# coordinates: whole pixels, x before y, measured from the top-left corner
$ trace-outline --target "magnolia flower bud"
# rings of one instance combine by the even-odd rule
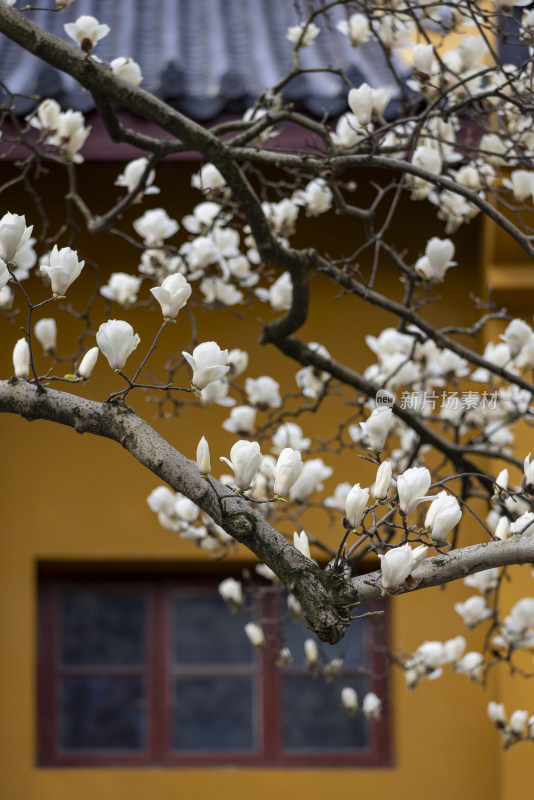
[[[368,692],[363,699],[362,710],[368,721],[378,721],[381,716],[382,702],[376,694],[372,692]]]
[[[148,165],[148,159],[144,157],[133,160],[127,164],[123,172],[116,178],[115,185],[127,188],[128,192],[132,192],[137,188],[142,177]],[[145,183],[145,187],[142,191],[142,194],[154,194],[159,193],[160,189],[152,185],[155,178],[155,170],[149,172]],[[134,201],[137,202],[141,200],[141,196],[139,193]]]
[[[319,654],[318,650],[317,645],[314,639],[309,638],[305,640],[304,645],[306,663],[308,667],[312,667],[316,665],[319,658]]]
[[[100,325],[99,329],[96,335],[97,343],[100,350],[107,359],[112,369],[118,370],[123,368],[129,355],[136,349],[140,341],[139,335],[134,332],[132,326],[125,321],[112,319]]]
[[[246,634],[250,641],[253,646],[258,648],[263,646],[265,641],[263,631],[261,627],[255,623],[250,622],[245,625],[244,629]]]
[[[228,350],[221,351],[216,342],[211,341],[199,344],[194,350],[192,355],[182,350],[182,354],[193,370],[192,383],[193,388],[200,390],[204,389],[208,384],[222,378],[229,370],[226,361],[228,354]]]
[[[320,28],[313,23],[301,23],[299,24],[288,28],[286,34],[286,39],[295,44],[299,44],[299,48],[304,48],[313,44],[314,40],[320,32]]]
[[[69,287],[80,274],[85,262],[79,261],[77,252],[69,247],[62,248],[60,251],[56,244],[48,256],[48,265],[41,265],[41,271],[47,274],[50,280],[53,294],[60,297],[65,295],[66,291]]]
[[[309,541],[306,532],[301,530],[300,534],[294,531],[294,535],[293,539],[295,548],[301,552],[304,556],[311,560],[311,556],[310,552]]]
[[[352,487],[347,496],[345,503],[345,512],[348,526],[354,531],[360,524],[369,500],[369,488],[360,488],[360,484],[357,484]]]
[[[225,457],[221,457],[221,460],[228,464],[234,473],[237,487],[240,491],[245,491],[249,489],[262,463],[263,457],[260,451],[260,446],[258,442],[251,442],[244,440],[240,440],[233,445],[230,452],[230,460]]]
[[[368,126],[371,121],[373,109],[373,92],[370,86],[363,82],[358,88],[354,88],[349,91],[348,98],[348,104],[358,123],[362,127]]]
[[[29,378],[30,356],[28,341],[23,337],[18,340],[13,351],[13,364],[16,378]]]
[[[343,687],[341,691],[341,700],[342,706],[350,715],[354,715],[358,709],[358,697],[356,691],[351,687]]]
[[[342,33],[348,36],[351,46],[355,46],[366,41],[370,35],[370,26],[369,21],[364,14],[356,13],[350,16],[348,20],[342,20],[336,24],[336,28]]]
[[[26,227],[25,217],[7,212],[0,220],[0,258],[6,262],[12,262],[17,252],[30,238],[34,226]]]
[[[34,334],[41,345],[45,354],[53,353],[56,349],[57,327],[55,319],[51,318],[42,318],[34,324]]]
[[[130,58],[120,57],[114,59],[109,63],[112,71],[116,76],[125,81],[137,86],[142,82],[143,78],[140,66],[137,62]]]
[[[377,471],[376,479],[372,491],[376,500],[386,500],[392,477],[392,469],[390,461],[384,461],[380,466]]]
[[[431,539],[436,542],[444,541],[448,533],[457,525],[461,518],[462,514],[461,508],[456,498],[449,495],[444,489],[429,506],[425,520],[425,528],[431,529]]]
[[[426,44],[417,44],[412,51],[412,58],[415,69],[425,75],[430,76],[432,69],[432,65],[434,54],[434,49],[432,44],[424,45]]]
[[[393,414],[392,409],[388,406],[382,406],[374,409],[367,421],[359,424],[367,437],[371,448],[379,453],[384,447],[387,436],[391,428],[393,420]]]
[[[247,369],[248,363],[248,354],[246,351],[236,348],[229,351],[227,361],[228,366],[229,364],[230,370],[229,375],[233,378],[237,377],[243,373]]]
[[[77,375],[85,380],[87,380],[91,375],[97,360],[99,352],[99,348],[96,346],[86,352],[77,370]]]
[[[162,512],[170,516],[174,513],[176,495],[168,486],[159,486],[151,492],[147,499],[147,503],[149,507],[154,513],[158,513]]]
[[[466,626],[472,629],[481,621],[491,616],[492,612],[486,603],[485,599],[480,596],[476,595],[469,598],[464,603],[456,603],[454,606],[455,611],[461,616]]]
[[[509,517],[501,516],[495,530],[495,537],[500,540],[504,540],[509,538],[511,532],[510,525],[510,520],[507,518]]]
[[[161,286],[149,289],[161,307],[164,318],[176,318],[180,309],[184,307],[192,292],[192,288],[182,273],[178,273],[167,276],[163,281]]]
[[[382,581],[383,588],[388,591],[393,591],[399,588],[410,574],[416,565],[410,545],[408,543],[404,545],[390,549],[385,555],[378,555],[381,561]]]
[[[414,467],[407,470],[397,478],[397,487],[399,499],[399,505],[401,512],[405,515],[411,515],[419,503],[433,498],[424,496],[428,490],[431,482],[431,478],[429,470],[425,467]]]
[[[229,607],[232,612],[236,612],[241,609],[243,602],[243,594],[241,582],[229,576],[218,585],[218,591]]]
[[[508,346],[512,357],[517,356],[525,345],[532,341],[533,333],[532,328],[525,322],[521,319],[517,318],[511,321],[505,330],[504,334],[499,336]]]
[[[203,435],[197,447],[196,458],[197,466],[201,475],[206,476],[211,472],[210,455],[208,442]]]
[[[275,475],[274,492],[275,496],[282,497],[286,496],[301,474],[303,467],[301,453],[291,448],[284,448],[278,458],[275,469]]]
[[[520,737],[526,736],[527,728],[527,723],[529,712],[525,710],[517,710],[512,713],[509,722],[509,727],[511,731],[515,736]]]
[[[488,717],[491,722],[499,727],[504,727],[506,724],[506,714],[504,704],[495,702],[496,701],[491,701],[488,703],[487,710]]]
[[[297,599],[292,594],[288,594],[287,601],[287,606],[293,620],[297,622],[301,621],[303,614],[301,605]]]
[[[509,478],[509,474],[507,469],[502,469],[499,473],[495,481],[494,492],[492,499],[496,501],[501,497],[501,490],[507,490]]]

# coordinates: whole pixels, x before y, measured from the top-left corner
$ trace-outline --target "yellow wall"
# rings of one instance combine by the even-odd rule
[[[160,527],[144,500],[158,482],[117,445],[106,440],[77,435],[72,430],[38,421],[31,424],[7,415],[0,419],[4,456],[2,462],[3,531],[0,562],[0,792],[5,800],[108,800],[215,796],[221,800],[278,795],[323,798],[330,792],[356,792],[362,796],[447,800],[454,796],[476,800],[526,800],[530,793],[515,778],[517,769],[524,776],[528,763],[524,747],[503,756],[497,735],[486,720],[485,703],[497,698],[493,678],[487,691],[471,685],[465,676],[448,674],[436,683],[424,682],[409,696],[401,676],[393,671],[391,682],[394,765],[389,769],[331,770],[37,768],[36,763],[36,565],[49,561],[131,561],[141,564],[162,563],[179,565],[208,558],[203,553]],[[387,315],[360,305],[355,316],[350,298],[326,304],[333,291],[323,282],[312,302],[313,318],[303,338],[321,340],[337,358],[359,368],[372,360],[363,336],[394,322]],[[403,597],[392,603],[392,649],[411,652],[425,639],[450,637],[465,632],[451,606],[471,593],[460,584]],[[234,437],[219,430],[228,410],[216,408],[156,422],[159,431],[191,458],[201,434],[207,434],[212,448],[212,463],[228,451]],[[447,312],[431,311],[436,322],[465,322],[470,307],[469,292],[477,290],[477,229],[474,225],[459,236],[462,251],[447,283]],[[253,330],[245,343],[252,356],[247,375],[254,377],[278,370],[286,389],[293,389],[294,365],[285,365],[270,347],[259,350]],[[107,236],[95,245],[81,237],[80,253],[103,259],[110,272],[133,267],[131,252]],[[173,164],[157,181],[166,190],[161,203],[168,207],[169,191],[175,199],[169,210],[179,218],[187,209],[188,166]],[[211,320],[201,314],[202,339],[213,337],[224,347],[244,346],[240,323],[228,311]],[[397,232],[401,242],[422,230],[429,236],[442,230],[432,228],[431,211],[409,203]],[[95,206],[102,211],[115,173],[112,166],[91,164],[82,171],[82,181],[91,182]],[[113,305],[113,315],[131,320],[141,333],[143,350],[160,321],[157,312],[125,312]],[[102,358],[88,387],[92,397],[102,399],[121,385]],[[356,454],[345,454],[338,470],[338,458],[324,456],[337,469],[328,489],[341,480],[367,480]],[[357,233],[333,218],[312,225],[350,251]],[[165,354],[169,340],[178,352],[190,335],[185,318],[167,332],[158,352]],[[8,334],[4,331],[0,373],[10,374],[11,349],[18,336],[19,317]],[[20,193],[13,192],[9,210],[32,217],[28,203]],[[71,293],[72,300],[83,297],[85,273]],[[152,410],[140,397],[136,404],[141,413],[150,415]],[[470,650],[477,647],[478,634],[469,636]],[[95,329],[104,318],[102,307],[94,319]],[[518,707],[527,707],[523,691]],[[356,176],[362,187],[369,176]],[[233,558],[247,558],[242,551]]]

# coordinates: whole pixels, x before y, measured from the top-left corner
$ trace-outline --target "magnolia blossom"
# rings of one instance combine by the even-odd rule
[[[512,357],[517,356],[525,345],[530,343],[534,335],[531,326],[520,319],[516,318],[511,321],[505,330],[504,334],[499,337],[507,344]]]
[[[472,680],[476,682],[482,681],[484,662],[484,656],[480,653],[472,651],[464,655],[456,664],[456,671],[465,674]]]
[[[382,702],[376,694],[372,692],[368,692],[364,697],[362,705],[362,710],[368,721],[378,721],[381,716]]]
[[[461,616],[466,626],[470,628],[474,628],[481,621],[491,616],[492,610],[488,607],[484,598],[475,594],[462,603],[456,603],[454,606],[455,611]]]
[[[59,114],[58,126],[55,134],[47,139],[48,143],[52,144],[60,148],[62,154],[67,158],[75,163],[79,163],[83,162],[83,158],[78,152],[84,144],[90,132],[90,127],[85,128],[85,121],[82,113],[77,111],[68,110]]]
[[[55,319],[51,318],[42,318],[35,323],[34,328],[34,334],[41,345],[45,354],[54,352],[56,348],[57,332],[57,325]]]
[[[417,44],[412,51],[412,58],[415,69],[424,75],[430,76],[432,72],[432,65],[434,57],[434,49],[432,44]]]
[[[143,79],[141,68],[137,62],[130,58],[119,57],[114,59],[110,62],[110,66],[113,73],[119,78],[136,86],[140,85]]]
[[[225,579],[219,584],[218,589],[221,596],[228,605],[231,611],[236,612],[241,609],[244,600],[241,582],[231,577]]]
[[[172,275],[167,276],[159,287],[155,287],[150,290],[152,294],[160,305],[164,318],[173,319],[177,317],[178,313],[186,304],[192,292],[192,288],[182,273],[177,273]]]
[[[369,500],[369,488],[361,488],[359,483],[352,487],[347,495],[345,503],[345,512],[348,526],[353,530],[357,528],[360,524]]]
[[[356,46],[366,41],[370,36],[370,25],[367,17],[363,14],[355,13],[350,16],[348,20],[344,20],[340,21],[336,24],[336,28],[342,33],[348,36],[351,45]]]
[[[263,646],[265,642],[264,634],[262,628],[254,622],[250,622],[245,625],[244,629],[246,634],[250,641],[253,646],[258,648]]]
[[[356,691],[351,687],[346,686],[342,688],[341,693],[341,703],[343,708],[351,715],[355,714],[358,709],[358,697]]]
[[[426,548],[422,546],[413,550],[408,543],[391,549],[384,555],[378,555],[381,561],[382,581],[383,588],[389,591],[394,591],[400,587],[426,554]]]
[[[317,216],[326,212],[331,208],[333,195],[331,190],[323,178],[318,178],[309,182],[304,190],[297,190],[292,197],[297,204],[302,205],[306,208],[306,213],[310,216]]]
[[[95,346],[87,351],[77,369],[77,375],[85,380],[87,380],[91,375],[98,358],[99,350],[98,346]]]
[[[499,582],[499,568],[490,568],[492,569],[483,570],[467,577],[464,580],[464,585],[475,588],[483,594],[485,594],[497,587]]]
[[[113,319],[101,324],[96,335],[97,343],[100,350],[107,359],[112,369],[119,370],[123,368],[129,355],[136,349],[140,341],[139,335],[135,333],[131,325],[125,321]]]
[[[86,52],[90,52],[97,42],[109,34],[111,28],[106,24],[101,24],[94,16],[84,15],[79,17],[74,23],[68,23],[64,24],[64,29],[68,36],[76,42]]]
[[[366,422],[360,422],[360,426],[369,441],[370,447],[379,453],[384,447],[386,439],[393,423],[393,410],[388,406],[380,406],[375,408]]]
[[[197,447],[196,457],[196,461],[200,474],[204,476],[208,475],[211,471],[210,454],[208,442],[203,435]]]
[[[0,258],[5,262],[12,262],[17,252],[30,238],[34,226],[26,227],[25,217],[7,212],[0,220]]]
[[[249,357],[247,352],[238,348],[234,348],[228,352],[227,364],[230,366],[229,377],[238,377],[247,369]]]
[[[312,23],[305,24],[304,22],[297,25],[289,27],[286,33],[286,39],[302,48],[308,47],[314,43],[314,40],[320,32],[320,28],[316,25]]]
[[[200,190],[206,194],[219,191],[226,187],[226,182],[223,176],[217,168],[212,163],[206,163],[201,168],[199,172],[194,174],[191,179],[191,186]]]
[[[260,446],[258,442],[251,442],[244,440],[240,440],[233,445],[230,452],[230,460],[225,457],[220,457],[234,472],[236,487],[241,491],[245,491],[249,489],[262,463],[263,457],[260,451]]]
[[[287,447],[282,450],[278,458],[275,469],[274,495],[280,497],[285,497],[300,476],[303,467],[301,453],[291,448]]]
[[[356,146],[369,132],[361,128],[355,115],[351,113],[346,113],[340,117],[337,123],[335,133],[332,133],[332,139],[339,149],[348,149]]]
[[[228,350],[221,351],[216,342],[211,341],[199,344],[193,351],[192,355],[186,352],[182,351],[183,356],[193,370],[192,385],[195,389],[200,390],[204,389],[209,383],[216,381],[223,377],[230,370],[226,363]]]
[[[392,477],[392,467],[390,461],[383,461],[377,471],[376,479],[372,489],[373,496],[378,500],[386,500]]]
[[[269,376],[262,376],[256,379],[247,378],[245,382],[245,390],[250,404],[256,406],[261,409],[269,408],[278,408],[283,404],[279,392],[280,387],[279,383]]]
[[[445,662],[454,664],[461,658],[465,651],[466,645],[466,639],[460,635],[458,636],[446,641],[443,646],[443,657]]]
[[[496,538],[500,540],[504,540],[509,538],[511,531],[510,524],[510,520],[506,516],[502,516],[499,520],[495,529],[494,533]]]
[[[109,300],[115,301],[121,305],[127,306],[133,303],[137,300],[137,294],[141,285],[142,279],[128,273],[118,272],[120,273],[112,273],[109,279],[108,284],[100,288],[100,294]]]
[[[311,556],[310,552],[309,541],[307,535],[304,530],[299,533],[294,532],[293,540],[295,548],[301,552],[305,557],[311,560]]]
[[[306,450],[311,444],[311,439],[303,437],[303,432],[301,428],[298,424],[290,422],[285,422],[277,428],[272,438],[273,447],[271,448],[273,453],[280,453],[286,446],[300,451]]]
[[[77,252],[69,247],[65,247],[59,250],[56,244],[49,255],[48,265],[41,265],[40,270],[50,277],[51,287],[53,294],[60,297],[65,295],[68,288],[80,274],[85,262],[79,261]]]
[[[455,249],[453,242],[449,239],[442,240],[437,237],[432,237],[428,242],[425,251],[425,255],[416,261],[415,270],[425,278],[437,282],[443,280],[447,270],[456,264],[452,260]]]
[[[309,638],[305,640],[304,645],[306,663],[308,667],[312,667],[316,665],[319,659],[319,653],[317,645],[314,639]]]
[[[431,539],[436,542],[444,541],[447,535],[460,521],[462,515],[462,511],[457,499],[449,495],[444,489],[437,496],[429,506],[425,520],[425,528],[431,530]]]
[[[133,192],[138,189],[140,181],[148,165],[148,159],[144,157],[132,160],[128,163],[123,171],[117,178],[115,182],[115,186],[126,187],[129,193]],[[142,194],[155,194],[160,192],[159,188],[152,185],[155,178],[155,171],[151,170],[148,175],[145,184],[145,188],[139,192],[136,198],[137,200],[141,199]]]
[[[421,502],[432,498],[424,496],[428,490],[431,482],[431,476],[429,470],[425,467],[412,467],[399,476],[397,480],[397,487],[399,499],[399,505],[401,512],[405,515],[410,515]]]
[[[362,83],[358,88],[354,88],[349,91],[348,98],[348,104],[360,127],[367,127],[371,121],[373,110],[373,89],[366,83]]]
[[[324,464],[321,458],[307,460],[303,465],[302,471],[300,476],[290,489],[290,499],[299,502],[304,502],[313,492],[323,490],[323,485],[322,481],[331,476],[333,469]]]
[[[133,223],[134,230],[143,238],[145,244],[149,247],[155,247],[163,245],[163,240],[172,236],[178,231],[179,227],[178,223],[174,220],[170,218],[165,210],[161,208],[147,210],[147,211]]]
[[[230,412],[230,417],[222,422],[223,430],[243,436],[249,436],[254,432],[257,410],[254,406],[235,406]]]
[[[30,355],[29,346],[26,338],[22,337],[17,342],[13,350],[13,363],[15,375],[18,378],[29,378],[30,360]]]

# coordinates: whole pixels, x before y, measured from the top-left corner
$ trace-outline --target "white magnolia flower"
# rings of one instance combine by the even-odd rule
[[[201,475],[204,476],[208,475],[211,471],[210,454],[208,442],[203,435],[197,447],[196,458],[197,467]]]
[[[384,447],[386,439],[393,423],[393,410],[388,406],[379,406],[373,410],[369,418],[364,422],[360,422],[360,426],[368,440],[371,448],[378,452],[382,451]]]
[[[367,18],[364,14],[355,13],[350,16],[348,20],[344,20],[340,21],[336,24],[336,28],[342,33],[348,36],[351,45],[356,46],[366,41],[370,36],[370,26]]]
[[[30,358],[29,346],[26,338],[22,337],[17,342],[13,350],[13,363],[15,376],[19,378],[29,378]]]
[[[249,359],[247,352],[238,348],[235,348],[231,350],[230,349],[227,360],[227,364],[230,366],[229,377],[235,378],[242,374],[247,368]]]
[[[0,258],[5,262],[12,262],[17,252],[30,238],[34,226],[26,227],[25,217],[7,212],[0,220]]]
[[[119,57],[114,59],[110,62],[110,66],[113,73],[119,78],[136,86],[140,85],[143,79],[141,68],[137,62],[130,58],[123,57]]]
[[[283,311],[291,308],[293,295],[293,287],[290,272],[285,272],[267,289],[259,287],[255,290],[255,294],[264,302],[268,302],[273,311]]]
[[[301,428],[298,424],[290,422],[285,422],[274,432],[272,439],[273,447],[271,448],[272,452],[278,454],[286,447],[301,451],[305,450],[311,445],[311,439],[303,437],[303,432]]]
[[[30,125],[42,131],[46,135],[53,133],[58,129],[60,120],[61,108],[58,102],[50,98],[42,101],[29,119]]]
[[[68,36],[76,42],[86,52],[90,52],[97,42],[109,34],[111,28],[106,24],[100,24],[95,17],[87,15],[82,15],[73,23],[68,23],[64,24],[64,29]]]
[[[128,162],[123,172],[117,178],[115,182],[115,186],[126,187],[129,193],[137,189],[142,176],[147,168],[148,160],[146,157],[142,157]],[[152,185],[155,178],[155,170],[149,172],[145,183],[145,187],[136,199],[140,201],[142,194],[155,194],[160,192],[159,188]]]
[[[226,181],[218,169],[212,163],[206,163],[201,168],[199,172],[194,174],[191,179],[191,186],[200,190],[206,194],[220,191],[226,187]]]
[[[367,720],[372,721],[378,721],[381,716],[382,702],[376,694],[372,692],[368,692],[364,697],[362,705],[362,710]]]
[[[405,515],[411,515],[419,503],[433,498],[424,496],[428,490],[431,482],[431,478],[429,470],[425,467],[414,467],[407,470],[397,478],[397,487],[399,499],[399,505],[401,512]]]
[[[343,709],[347,711],[351,715],[356,713],[358,709],[358,697],[356,692],[353,687],[344,686],[341,691],[341,702]]]
[[[299,44],[299,47],[304,48],[313,44],[315,39],[320,32],[320,28],[316,25],[312,23],[305,24],[304,22],[297,25],[289,27],[286,33],[286,39],[295,44]]]
[[[511,320],[504,333],[500,337],[508,346],[511,356],[514,357],[518,355],[524,346],[530,343],[534,335],[531,326],[519,318]]]
[[[203,279],[199,287],[204,296],[206,304],[211,304],[217,302],[227,306],[231,306],[241,302],[244,296],[242,292],[235,286],[217,277],[209,277]]]
[[[118,272],[120,273],[112,273],[109,279],[108,284],[100,288],[100,294],[109,300],[115,301],[124,307],[133,304],[137,299],[137,294],[141,285],[142,279],[128,273]]]
[[[467,577],[463,580],[465,585],[476,589],[484,595],[498,586],[499,578],[499,568],[492,568],[481,571]]]
[[[432,502],[428,508],[424,526],[431,531],[431,539],[436,542],[444,541],[449,532],[459,523],[462,515],[461,507],[456,499],[443,490],[437,496]]]
[[[34,328],[34,334],[41,345],[45,354],[53,353],[56,349],[57,331],[57,325],[55,319],[51,318],[42,318],[35,323]]]
[[[303,467],[301,453],[297,450],[287,447],[281,451],[274,469],[275,475],[274,492],[275,496],[281,497],[285,497],[300,476]]]
[[[296,203],[305,207],[306,213],[310,216],[317,216],[326,212],[331,208],[333,195],[331,190],[323,178],[316,178],[308,183],[304,190],[298,190],[294,193],[293,198]]]
[[[316,491],[320,491],[324,488],[322,481],[330,477],[333,471],[332,468],[325,465],[321,458],[307,460],[303,465],[302,471],[300,476],[290,490],[290,499],[299,502],[304,502],[310,495]]]
[[[534,200],[534,174],[532,171],[519,169],[511,172],[511,180],[506,179],[502,181],[503,185],[512,190],[515,200],[519,202],[523,202],[529,197]]]
[[[179,227],[178,223],[174,220],[170,218],[165,210],[161,208],[147,210],[147,211],[133,223],[134,230],[143,238],[145,244],[149,247],[154,247],[161,246],[164,240],[172,236],[178,231]]]
[[[410,20],[403,21],[397,15],[389,14],[384,14],[380,20],[377,31],[378,37],[382,43],[386,48],[393,49],[397,48],[401,49],[409,46],[411,42],[415,26],[415,23]]]
[[[48,275],[51,283],[51,288],[54,295],[60,296],[64,296],[68,288],[80,274],[85,262],[79,261],[77,252],[69,247],[65,247],[59,250],[56,244],[49,255],[48,265],[41,265],[41,271]]]
[[[193,351],[192,355],[186,352],[182,351],[183,356],[193,370],[192,385],[195,389],[200,390],[204,389],[209,383],[216,381],[223,377],[230,370],[226,363],[228,350],[221,351],[216,342],[211,341],[199,344]]]
[[[510,520],[505,516],[501,516],[496,526],[494,533],[496,538],[500,540],[504,540],[510,537],[511,531]]]
[[[484,662],[484,656],[480,653],[472,651],[464,655],[456,664],[456,671],[467,675],[472,680],[476,682],[482,681]]]
[[[131,325],[125,321],[112,319],[101,324],[96,335],[97,343],[100,350],[107,359],[112,369],[117,370],[123,368],[129,355],[136,349],[140,341],[139,335],[135,333]]]
[[[244,629],[246,634],[250,641],[253,646],[258,648],[263,646],[265,642],[264,635],[263,631],[261,627],[255,623],[250,622],[245,625]]]
[[[390,461],[383,461],[377,471],[376,479],[372,489],[373,496],[378,500],[386,500],[392,477],[392,467]]]
[[[237,434],[241,436],[249,436],[254,432],[257,412],[255,407],[241,405],[243,406],[235,406],[230,412],[230,417],[222,422],[223,429],[229,432]]]
[[[241,609],[244,600],[241,582],[231,577],[225,579],[219,584],[218,589],[221,596],[228,605],[231,611],[235,612]]]
[[[223,380],[217,380],[208,384],[205,388],[200,391],[199,398],[202,406],[208,406],[214,404],[224,407],[229,407],[234,406],[236,402],[233,398],[228,396],[228,392],[230,387],[227,381]]]
[[[310,552],[309,541],[307,535],[304,530],[299,533],[294,532],[293,541],[295,548],[300,552],[307,558],[311,560],[311,556]]]
[[[527,721],[530,713],[526,710],[516,710],[511,715],[508,726],[511,732],[518,737],[525,737],[527,733]]]
[[[345,513],[348,525],[354,530],[360,525],[362,519],[369,500],[369,488],[361,488],[359,482],[351,488],[347,495],[345,503]]]
[[[52,144],[60,148],[61,153],[67,158],[75,163],[79,163],[83,162],[83,158],[78,152],[83,146],[90,132],[91,128],[85,128],[85,121],[82,113],[77,111],[68,110],[60,113],[58,127],[54,135],[47,138],[48,143]]]
[[[443,646],[443,654],[444,662],[455,664],[464,654],[466,646],[466,641],[463,636],[459,635],[445,642]]]
[[[182,220],[183,225],[190,233],[197,234],[203,234],[207,233],[211,230],[217,219],[221,214],[222,206],[218,203],[211,201],[206,201],[197,205],[194,209],[192,214],[184,216]]]
[[[283,404],[279,392],[280,387],[279,383],[269,376],[262,376],[256,379],[247,378],[245,382],[245,390],[250,404],[256,406],[261,409],[272,408],[278,408]]]
[[[337,147],[344,150],[352,148],[368,135],[368,130],[361,128],[355,115],[351,113],[346,113],[340,117],[337,123],[335,133],[332,133],[332,138]]]
[[[167,276],[159,287],[153,287],[150,291],[160,305],[164,318],[175,319],[180,311],[186,304],[192,292],[192,288],[182,273],[177,273],[172,275]]]
[[[319,659],[319,653],[317,645],[314,639],[309,638],[305,640],[304,645],[306,663],[308,667],[312,667],[316,665]]]
[[[96,364],[98,358],[99,350],[98,346],[95,346],[88,350],[82,359],[77,369],[77,375],[85,380],[91,377],[92,372]]]
[[[432,44],[417,44],[412,51],[412,58],[415,69],[424,75],[430,76],[432,73],[432,66],[434,58],[434,49]]]
[[[11,308],[13,301],[14,297],[13,292],[10,287],[6,285],[0,288],[0,309],[6,310]]]
[[[453,242],[449,239],[442,240],[437,237],[432,237],[428,242],[425,251],[425,255],[416,261],[415,270],[425,278],[436,282],[444,280],[446,271],[456,263],[452,261],[455,249]]]
[[[371,121],[373,112],[373,89],[366,83],[362,83],[358,88],[354,88],[349,91],[348,98],[348,104],[360,127],[367,127]]]
[[[391,549],[384,555],[378,555],[381,561],[382,581],[383,588],[389,591],[393,591],[399,588],[405,581],[412,571],[419,564],[419,559],[414,557],[414,552],[408,543]],[[426,555],[426,548],[424,548],[425,552],[422,556]],[[420,547],[415,549],[419,551]]]
[[[221,460],[228,464],[234,473],[236,486],[239,490],[244,491],[248,490],[251,486],[261,466],[263,459],[258,442],[251,442],[244,440],[240,440],[233,445],[230,452],[230,460],[225,457],[221,457]]]
[[[462,603],[456,603],[454,606],[455,611],[461,616],[466,626],[473,629],[478,623],[492,615],[492,610],[488,607],[484,598],[478,595],[474,595]]]

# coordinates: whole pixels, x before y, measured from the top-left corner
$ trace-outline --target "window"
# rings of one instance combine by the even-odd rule
[[[384,683],[375,688],[368,673],[381,671],[380,653],[371,640],[371,626],[366,618],[349,630],[345,641],[328,650],[327,658],[343,657],[342,673],[331,684],[310,674],[304,662],[304,641],[311,633],[290,619],[283,622],[284,641],[294,654],[293,664],[284,668],[275,667],[273,653],[281,641],[279,626],[274,624],[276,598],[266,592],[255,608],[258,621],[272,620],[265,626],[268,645],[262,652],[253,648],[242,630],[251,616],[246,612],[231,613],[217,591],[220,578],[179,580],[160,577],[147,579],[78,576],[77,580],[46,577],[39,582],[39,763],[49,765],[193,765],[197,764],[288,765],[375,765],[389,763],[387,706],[381,722],[368,725],[361,714],[350,717],[340,707],[340,687],[353,685],[361,699],[369,689],[384,695]]]

